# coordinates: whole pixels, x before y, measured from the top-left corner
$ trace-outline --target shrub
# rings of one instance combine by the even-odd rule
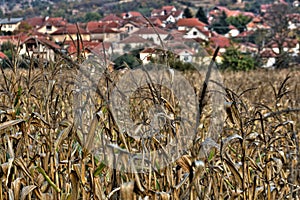
[[[221,69],[225,70],[227,69],[236,71],[240,70],[245,71],[251,70],[255,68],[255,63],[254,58],[250,55],[246,53],[243,53],[237,49],[233,47],[229,47],[223,55],[223,61],[222,59]]]

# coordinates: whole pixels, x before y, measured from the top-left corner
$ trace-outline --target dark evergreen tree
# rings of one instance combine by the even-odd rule
[[[211,28],[213,30],[220,34],[224,34],[228,33],[230,29],[229,30],[229,25],[227,21],[226,22],[227,17],[226,13],[223,11],[219,17],[218,15],[218,18],[212,23]]]
[[[183,14],[185,18],[192,18],[193,16],[193,15],[189,7],[187,7],[184,9],[184,13]]]
[[[199,7],[198,12],[197,10],[196,16],[200,21],[205,23],[208,24],[208,20],[206,15],[202,7]]]

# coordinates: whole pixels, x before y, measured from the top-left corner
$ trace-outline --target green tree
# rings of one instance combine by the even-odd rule
[[[229,26],[228,22],[226,21],[227,17],[226,13],[223,11],[220,16],[218,16],[216,20],[212,23],[211,28],[211,29],[215,31],[219,34],[224,34],[228,33],[230,29],[229,29],[228,25]]]
[[[15,47],[12,43],[8,41],[9,42],[4,42],[1,46],[1,51],[6,55],[8,60],[5,60],[2,65],[3,65],[3,68],[6,68],[10,66],[9,62],[12,60],[13,56],[13,52]]]
[[[207,24],[208,24],[208,20],[206,15],[202,7],[199,7],[198,12],[197,10],[196,16],[199,20]]]
[[[101,15],[99,13],[95,12],[89,12],[85,14],[84,21],[86,22],[93,21],[97,21],[101,19]]]
[[[240,70],[247,71],[255,68],[255,63],[254,59],[251,55],[244,53],[233,47],[229,47],[223,55],[223,61],[222,59],[221,69],[225,70],[227,69],[236,71]]]
[[[236,27],[239,31],[240,32],[244,32],[246,30],[246,26],[252,19],[251,17],[243,15],[240,14],[240,15],[234,17],[234,16],[229,17],[226,19],[227,23],[228,23]]]
[[[192,18],[193,16],[193,15],[190,8],[188,7],[187,6],[184,10],[184,13],[183,14],[185,18]]]
[[[125,53],[125,54],[121,56],[114,60],[115,65],[115,69],[121,69],[128,66],[128,67],[133,68],[135,68],[139,66],[140,64],[141,66],[141,60],[139,59],[135,56],[131,54],[127,53]]]

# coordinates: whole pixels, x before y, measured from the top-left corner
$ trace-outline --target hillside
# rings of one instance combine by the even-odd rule
[[[22,17],[26,18],[36,16],[44,16],[63,17],[72,22],[78,22],[83,21],[86,13],[91,12],[97,13],[102,16],[112,13],[118,13],[133,10],[138,11],[147,16],[152,9],[159,8],[163,5],[175,5],[182,8],[189,7],[196,9],[200,6],[204,7],[208,9],[216,5],[220,5],[230,7],[239,7],[254,11],[258,9],[261,4],[273,2],[275,0],[264,0],[260,1],[254,0],[250,0],[241,4],[236,4],[240,1],[226,0],[227,1],[209,0],[202,1],[198,0],[189,1],[179,0],[136,0],[138,1],[127,0],[55,0],[0,0],[0,8],[2,12],[0,12],[0,17],[8,16],[17,17]],[[292,2],[291,0],[286,2]]]

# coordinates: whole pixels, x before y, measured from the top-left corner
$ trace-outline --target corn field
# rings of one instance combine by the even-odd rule
[[[211,108],[204,101],[203,110],[199,119],[199,127],[195,134],[193,144],[175,161],[164,167],[154,166],[149,171],[136,173],[109,167],[104,159],[88,151],[87,144],[82,141],[82,131],[95,132],[108,140],[116,143],[119,147],[112,147],[112,151],[128,152],[138,150],[145,146],[151,150],[162,149],[167,142],[176,136],[176,128],[164,127],[165,140],[161,141],[152,136],[144,143],[119,129],[112,114],[111,108],[102,99],[107,97],[99,95],[94,103],[96,112],[102,112],[79,126],[74,116],[74,99],[77,71],[76,62],[62,58],[54,62],[47,63],[47,67],[40,61],[35,67],[35,61],[31,59],[26,70],[19,68],[17,59],[13,60],[10,68],[5,69],[1,68],[0,101],[0,179],[0,199],[58,199],[63,200],[72,199],[175,199],[250,199],[300,199],[300,154],[299,150],[300,128],[300,69],[268,70],[258,70],[247,72],[222,72],[223,83],[212,82],[207,83],[217,85],[224,91],[221,95],[225,102],[222,106],[226,114],[220,132],[214,133],[214,140],[210,139],[207,134]],[[131,117],[137,119],[142,109],[147,109],[151,102],[164,96],[169,96],[164,101],[169,108],[168,114],[178,115],[176,108],[176,101],[168,91],[157,90],[151,86],[134,94],[137,99],[141,98],[138,94],[147,99],[145,107],[132,100]],[[96,87],[104,94],[109,94],[121,73],[117,71],[108,72]],[[201,78],[190,72],[185,74],[191,82]],[[194,88],[199,94],[203,86],[195,84]],[[94,135],[88,135],[87,141],[94,141]],[[110,162],[116,162],[118,158],[112,157]],[[156,93],[160,91],[163,95]]]

